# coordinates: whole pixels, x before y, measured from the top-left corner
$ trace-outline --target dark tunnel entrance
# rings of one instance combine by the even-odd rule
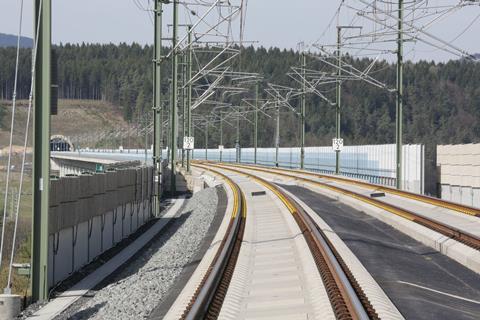
[[[67,137],[61,136],[52,136],[50,140],[50,151],[59,152],[67,152],[72,151],[74,150],[73,145],[69,140]]]

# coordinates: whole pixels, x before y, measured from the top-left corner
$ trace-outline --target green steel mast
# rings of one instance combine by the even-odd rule
[[[336,51],[337,57],[337,76],[338,78],[336,84],[336,115],[335,119],[336,127],[336,138],[339,139],[341,138],[341,79],[340,81],[341,73],[341,55],[340,51],[341,41],[341,33],[342,27],[337,25],[337,53]],[[339,175],[340,171],[340,151],[336,149],[336,159],[335,174]]]
[[[38,36],[37,53],[35,60],[34,97],[34,133],[33,146],[34,150],[33,169],[33,205],[32,248],[31,278],[32,300],[36,302],[48,300],[48,227],[50,172],[50,119],[51,97],[51,0],[35,0],[34,27],[34,39]],[[36,29],[38,25],[38,35]]]
[[[158,216],[160,212],[161,188],[161,181],[162,169],[161,165],[162,159],[162,128],[163,124],[162,109],[161,77],[161,51],[162,47],[161,43],[162,33],[162,0],[155,0],[155,4],[154,13],[155,17],[154,26],[154,57],[153,61],[154,67],[154,82],[153,101],[154,99],[153,110],[154,127],[153,144],[154,148],[153,153],[153,164],[155,168],[155,204],[154,215]]]
[[[403,0],[399,0],[398,7],[398,28],[397,51],[397,84],[396,107],[396,189],[402,189],[402,168],[403,130],[402,125],[403,127],[403,8]]]
[[[257,164],[257,158],[258,138],[258,109],[259,81],[257,80],[255,88],[255,102],[254,121],[254,164]]]
[[[192,63],[193,59],[192,40],[192,27],[190,24],[188,27],[188,54],[187,61],[188,59],[187,68],[187,79],[188,83],[187,90],[187,134],[190,138],[192,135],[192,125],[191,121],[192,103]],[[187,172],[191,172],[190,166],[191,154],[192,150],[187,150]]]
[[[300,168],[304,170],[305,152],[305,123],[306,117],[305,119],[306,105],[306,78],[305,80],[306,74],[306,56],[305,52],[302,52],[302,79],[303,77],[302,85],[301,108],[301,145],[300,164]]]
[[[170,162],[171,170],[170,179],[170,188],[172,195],[176,193],[176,166],[178,135],[177,124],[178,94],[178,50],[177,46],[178,22],[178,8],[179,0],[173,0],[173,25],[172,48],[172,80],[171,103],[171,116],[170,123],[171,128],[170,151]]]

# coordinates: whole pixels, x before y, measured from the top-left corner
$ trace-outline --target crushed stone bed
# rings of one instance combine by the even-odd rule
[[[162,300],[167,294],[169,289],[175,282],[176,277],[180,275],[184,266],[191,261],[208,230],[215,215],[218,201],[217,190],[213,188],[208,188],[195,194],[188,200],[180,215],[174,218],[169,227],[137,257],[117,274],[112,277],[107,285],[97,290],[92,290],[88,297],[84,297],[56,319],[112,319],[117,320],[122,319],[140,319],[148,317],[150,313]]]

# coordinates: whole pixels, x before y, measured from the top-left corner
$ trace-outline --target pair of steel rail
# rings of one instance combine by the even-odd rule
[[[382,209],[427,227],[475,249],[480,251],[480,239],[469,233],[405,209],[342,187],[304,177],[322,178],[349,185],[354,185],[371,189],[377,192],[384,192],[444,208],[467,215],[480,217],[480,210],[475,208],[426,196],[372,184],[361,181],[297,170],[287,170],[265,167],[201,162],[193,164],[199,168],[208,170],[222,177],[231,188],[234,196],[234,203],[231,221],[219,250],[202,282],[184,313],[183,319],[217,319],[219,314],[230,283],[241,246],[246,218],[247,206],[244,194],[237,184],[217,169],[224,170],[249,177],[273,192],[285,205],[293,216],[306,240],[323,281],[337,319],[378,319],[378,315],[342,258],[323,232],[297,202],[292,199],[279,187],[251,173],[245,172],[240,169],[277,175],[340,193]]]
[[[348,179],[340,177],[318,174],[306,171],[294,170],[288,170],[273,168],[255,166],[233,165],[222,165],[230,168],[230,166],[280,176],[330,190],[340,194],[343,194],[374,206],[424,226],[445,236],[458,241],[476,250],[480,250],[480,239],[476,236],[464,230],[462,230],[412,211],[386,202],[348,189],[325,182],[314,180],[302,176],[310,176],[338,182],[346,184],[359,186],[370,189],[376,192],[384,192],[428,204],[448,209],[458,213],[476,217],[480,217],[480,210],[475,208],[423,195],[372,184],[361,181]]]
[[[279,187],[257,176],[231,168],[219,168],[246,176],[267,188],[283,202],[296,221],[309,247],[331,302],[332,307],[337,319],[378,319],[376,312],[354,277],[334,247],[323,232],[297,202],[292,199]],[[205,166],[198,164],[193,165],[199,168],[208,170],[222,177],[233,191],[234,203],[231,220],[221,245],[207,272],[185,311],[182,319],[217,319],[219,314],[231,280],[242,242],[246,218],[246,202],[245,197],[238,185],[225,175],[217,170],[212,169],[213,165]]]

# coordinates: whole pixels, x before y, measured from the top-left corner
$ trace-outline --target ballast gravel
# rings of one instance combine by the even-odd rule
[[[162,300],[167,294],[169,289],[174,283],[177,276],[181,273],[184,266],[188,264],[198,249],[215,215],[218,201],[217,190],[213,188],[209,188],[196,193],[188,200],[181,214],[177,216],[164,233],[158,238],[132,262],[112,278],[111,283],[95,292],[91,292],[94,297],[81,299],[81,305],[71,308],[56,319],[101,319],[105,320],[136,319],[146,318],[149,314]]]

